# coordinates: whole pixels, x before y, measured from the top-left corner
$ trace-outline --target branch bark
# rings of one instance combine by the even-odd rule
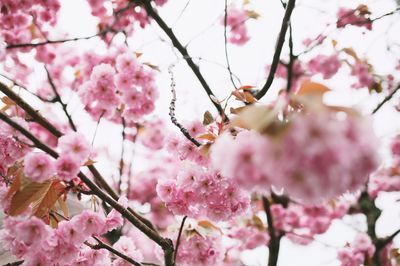
[[[263,205],[267,218],[268,228],[268,232],[270,236],[270,242],[268,246],[269,250],[268,262],[268,266],[276,266],[278,261],[280,246],[280,241],[282,237],[282,234],[276,232],[274,225],[273,218],[271,211],[271,205],[269,199],[264,196],[262,197]]]
[[[276,48],[270,70],[265,84],[261,90],[256,94],[255,98],[259,100],[260,99],[264,96],[271,86],[278,66],[283,45],[285,41],[285,38],[288,27],[290,22],[290,18],[293,10],[294,9],[296,0],[289,0],[289,1],[286,6],[286,9],[285,14],[282,21],[280,33],[277,41]]]

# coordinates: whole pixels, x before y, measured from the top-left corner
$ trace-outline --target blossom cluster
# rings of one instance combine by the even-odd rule
[[[25,139],[22,135],[18,133],[5,123],[1,122],[0,125],[0,175],[5,176],[9,167],[13,165],[16,161],[22,158],[26,153],[30,151],[30,148],[26,144]],[[26,127],[27,123],[23,120],[19,118],[14,118],[13,120],[21,125],[21,126]],[[4,182],[0,179],[0,183]]]
[[[248,42],[250,38],[248,34],[247,28],[245,23],[248,18],[248,16],[245,10],[237,9],[232,7],[228,9],[227,14],[228,12],[227,19],[227,25],[229,32],[228,41],[233,44],[239,45],[243,45],[247,43]],[[225,18],[223,18],[221,23],[224,25],[225,23]]]
[[[253,131],[240,131],[235,138],[227,134],[219,138],[211,149],[211,163],[223,176],[234,179],[241,185],[250,190],[268,191],[271,185],[280,188],[284,188],[286,193],[292,197],[301,199],[305,202],[316,202],[336,197],[348,191],[354,191],[365,183],[369,174],[378,167],[378,158],[376,154],[377,140],[368,123],[357,115],[341,113],[343,116],[326,108],[312,108],[307,112],[301,112],[290,115],[286,121],[281,125],[282,129],[278,136],[260,133]]]
[[[139,63],[135,55],[132,53],[116,51],[117,52],[104,56],[98,55],[94,53],[87,53],[85,62],[81,64],[81,76],[80,80],[83,82],[85,77],[89,77],[87,81],[82,84],[78,90],[78,92],[87,112],[96,120],[103,117],[115,122],[120,123],[121,117],[125,119],[126,125],[130,127],[134,126],[138,119],[154,110],[154,102],[158,95],[155,88],[154,73],[151,69],[146,69],[143,64]]]
[[[336,74],[341,66],[341,62],[339,59],[337,54],[334,54],[330,56],[322,55],[320,54],[315,57],[308,62],[308,67],[310,71],[312,74],[316,74],[321,73],[324,79],[329,79]]]
[[[158,181],[157,188],[158,195],[168,208],[176,215],[184,215],[195,218],[199,218],[204,217],[214,221],[222,221],[227,220],[244,213],[249,206],[250,200],[248,194],[241,190],[233,180],[225,178],[214,171],[209,170],[191,163],[187,163],[180,171],[176,179],[163,179]]]
[[[99,28],[104,29],[111,28],[118,31],[123,31],[128,34],[132,34],[134,30],[134,25],[138,24],[142,28],[149,24],[150,21],[147,15],[146,11],[141,5],[137,4],[133,4],[132,2],[125,0],[120,1],[100,0],[88,0],[91,10],[91,14],[96,17],[100,19]],[[154,2],[157,6],[161,6],[165,4],[168,0],[155,0]],[[105,7],[112,5],[112,13]]]
[[[60,151],[60,158],[59,156],[55,162],[48,154],[41,152],[32,152],[26,155],[24,159],[24,174],[33,181],[38,182],[43,182],[51,178],[56,174],[61,180],[70,181],[77,175],[81,166],[85,163],[88,158],[90,153],[90,149],[89,145],[86,141],[84,136],[78,133],[70,133],[63,136],[58,140],[58,148]]]
[[[213,234],[201,235],[195,231],[188,230],[184,232],[181,237],[179,249],[176,257],[178,265],[188,266],[191,265],[222,265],[225,253],[220,234]]]
[[[280,204],[275,204],[271,206],[271,212],[274,219],[274,225],[276,229],[286,233],[288,239],[297,244],[306,245],[312,242],[315,235],[322,234],[328,230],[333,220],[342,218],[347,212],[349,207],[349,203],[342,201],[338,201],[337,203],[330,205],[323,204],[315,205],[310,205],[290,204],[286,209]]]
[[[49,0],[45,1],[39,0],[31,0],[21,1],[5,0],[0,2],[0,22],[2,26],[0,30],[0,34],[6,43],[11,44],[28,43],[33,39],[41,35],[38,34],[48,34],[44,27],[49,26],[54,26],[57,21],[57,16],[60,8],[60,4],[59,0]]]
[[[338,10],[337,15],[338,19],[336,24],[337,28],[342,28],[346,26],[347,25],[352,25],[360,27],[364,27],[369,30],[372,30],[372,22],[370,18],[370,11],[369,11],[367,6],[365,5],[360,5],[355,9],[345,8],[343,7]]]
[[[375,247],[370,238],[367,234],[361,233],[355,237],[353,242],[347,247],[343,249],[338,252],[338,258],[341,263],[341,266],[355,266],[364,265],[368,260],[372,258],[375,251]]]
[[[99,236],[122,225],[122,218],[119,213],[112,212],[106,217],[103,215],[92,211],[86,210],[69,220],[59,222],[57,228],[53,229],[41,220],[35,217],[25,218],[27,217],[7,217],[4,221],[4,228],[0,232],[0,237],[2,244],[16,256],[24,260],[24,265],[77,265],[101,265],[110,264],[108,252],[92,250],[83,247],[86,240],[93,236]]]

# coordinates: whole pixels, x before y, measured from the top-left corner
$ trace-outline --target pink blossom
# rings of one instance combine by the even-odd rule
[[[80,167],[80,166],[76,159],[72,155],[67,153],[68,154],[64,154],[56,160],[56,168],[57,174],[62,180],[66,181],[70,181],[79,173]]]
[[[113,248],[128,256],[134,260],[139,262],[143,260],[143,256],[141,252],[137,249],[135,244],[132,239],[126,236],[121,236],[119,240],[113,245]],[[113,265],[118,266],[127,266],[131,264],[121,258],[117,258],[113,263]]]
[[[79,226],[80,230],[84,232],[88,235],[100,235],[106,232],[106,227],[105,229],[106,221],[106,220],[104,216],[98,213],[90,211],[84,211],[77,216],[76,216],[71,220],[75,225]]]
[[[334,75],[335,75],[341,66],[341,62],[338,58],[337,54],[333,54],[335,55],[328,56],[322,55],[318,55],[312,59],[308,62],[308,67],[310,71],[314,74],[321,73],[324,79],[329,79]]]
[[[337,15],[338,19],[336,25],[339,28],[345,27],[347,24],[352,25],[360,27],[364,27],[369,30],[372,30],[372,22],[369,16],[370,12],[368,10],[367,6],[363,5],[361,5],[355,9],[351,9],[345,8],[343,7],[338,10]]]
[[[188,236],[183,232],[181,239],[181,243],[177,255],[177,263],[184,266],[195,265],[221,265],[224,258],[224,248],[221,241],[221,236],[216,234],[214,235],[208,235],[204,237],[195,234]]]
[[[392,140],[391,145],[391,150],[393,157],[399,158],[400,160],[400,135],[398,135]]]
[[[232,43],[233,44],[240,45],[244,45],[250,39],[247,32],[247,28],[245,24],[245,23],[247,19],[247,14],[245,10],[241,10],[234,8],[229,8],[228,13],[227,22],[227,26],[229,30],[229,34],[228,41]],[[221,23],[224,24],[224,19],[223,17]]]
[[[24,163],[24,174],[31,179],[36,182],[41,182],[45,181],[49,179],[54,175],[55,171],[55,166],[53,161],[51,157],[45,153],[33,152],[25,156]]]
[[[240,185],[248,189],[259,188],[263,190],[267,189],[269,185],[269,180],[268,175],[272,173],[268,167],[270,163],[270,155],[268,151],[271,149],[267,139],[255,132],[244,131],[239,133],[235,139],[226,134],[220,137],[212,147],[210,156],[213,167],[221,172],[222,175],[230,178],[234,178]]]
[[[62,154],[69,154],[72,156],[69,158],[75,158],[76,161],[80,164],[81,164],[87,160],[89,156],[90,152],[90,148],[89,144],[86,140],[86,139],[83,135],[79,133],[71,132],[59,138],[58,143],[58,147],[60,150]]]
[[[353,84],[352,87],[356,89],[364,88],[365,87],[369,88],[373,83],[374,79],[373,75],[370,70],[370,66],[368,64],[361,62],[356,62],[353,66],[351,73],[351,74],[357,78],[357,83]]]

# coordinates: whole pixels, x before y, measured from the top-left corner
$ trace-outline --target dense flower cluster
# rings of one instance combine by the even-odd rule
[[[56,174],[61,180],[70,181],[79,173],[80,166],[84,164],[88,158],[90,153],[90,149],[89,145],[86,141],[84,136],[78,133],[70,133],[58,139],[58,148],[60,151],[61,156],[55,161],[48,155],[42,152],[33,152],[25,156],[24,161],[24,174],[32,180],[36,182],[42,182],[51,178]]]
[[[100,20],[99,27],[102,29],[106,29],[111,28],[118,31],[123,31],[128,34],[132,34],[134,30],[134,26],[137,24],[142,28],[149,24],[150,21],[148,17],[145,9],[138,4],[125,0],[120,1],[100,0],[88,0],[91,10],[92,15],[98,17]],[[164,5],[168,0],[155,0],[154,3],[159,6]],[[112,6],[112,12],[106,7]]]
[[[375,247],[372,242],[369,236],[363,233],[359,233],[349,247],[343,249],[338,252],[338,258],[341,263],[341,266],[357,266],[362,265],[368,261],[373,255],[375,251]]]
[[[352,88],[358,89],[361,88],[368,88],[374,83],[374,79],[373,74],[370,70],[370,66],[368,64],[361,62],[357,62],[353,65],[352,69],[351,74],[356,77],[357,81],[357,82],[352,85]]]
[[[21,1],[5,0],[0,2],[0,23],[2,26],[0,29],[0,36],[2,36],[5,42],[9,44],[28,43],[33,39],[41,35],[38,34],[47,34],[46,26],[52,26],[56,25],[58,12],[60,8],[60,4],[58,0],[49,0],[45,1],[41,0],[31,0]]]
[[[138,62],[136,56],[132,53],[117,51],[106,56],[99,55],[92,53],[86,54],[86,59],[81,66],[82,71],[81,82],[85,76],[90,78],[81,85],[78,91],[86,110],[96,121],[100,116],[119,123],[122,116],[124,118],[127,126],[134,126],[138,119],[154,110],[154,102],[158,96],[155,88],[154,73],[151,69],[146,69],[143,64]]]
[[[312,59],[308,62],[308,67],[311,73],[314,74],[321,73],[324,79],[329,79],[334,75],[335,75],[341,66],[341,63],[339,59],[337,54],[334,54],[330,56],[322,55],[318,55]]]
[[[195,265],[222,265],[223,260],[225,251],[222,243],[220,234],[209,234],[204,236],[194,231],[187,231],[182,234],[180,245],[177,255],[177,263],[184,266]]]
[[[17,134],[17,132],[7,125],[3,123],[0,123],[0,175],[5,176],[8,168],[25,155],[30,150],[26,144],[25,139],[21,134]],[[21,119],[15,118],[14,117],[14,121],[18,122],[22,126],[27,127],[26,122]]]
[[[122,225],[122,219],[117,223],[114,222],[116,218],[115,213],[107,217],[98,213],[90,211],[84,211],[68,221],[61,221],[58,225],[57,229],[52,229],[41,220],[35,217],[28,218],[24,217],[19,218],[7,217],[4,221],[4,228],[0,232],[0,239],[3,245],[19,258],[24,259],[24,265],[74,265],[74,263],[85,263],[82,265],[103,265],[109,261],[108,253],[102,251],[97,254],[84,248],[84,242],[92,236],[100,236],[110,230]],[[90,258],[95,259],[89,261]]]
[[[225,178],[213,171],[207,170],[194,164],[188,163],[181,170],[178,174],[177,179],[168,179],[160,180],[157,185],[157,194],[170,210],[176,215],[186,215],[190,217],[198,218],[205,217],[211,220],[218,221],[228,220],[243,213],[248,207],[250,200],[249,196],[241,190],[233,180]]]
[[[367,123],[356,115],[341,113],[345,116],[341,118],[337,113],[324,108],[318,108],[309,112],[303,112],[291,115],[289,121],[284,123],[288,129],[282,131],[278,137],[268,135],[262,135],[256,132],[242,131],[234,138],[226,134],[216,141],[211,150],[211,160],[213,165],[224,176],[235,179],[238,183],[251,190],[267,191],[271,185],[283,189],[291,196],[301,199],[306,202],[313,202],[338,196],[347,191],[354,191],[365,183],[369,174],[378,167],[378,159],[376,154],[377,140]]]
[[[352,25],[360,27],[364,27],[369,30],[372,30],[372,22],[370,18],[370,11],[369,11],[367,6],[363,5],[359,5],[356,9],[352,9],[346,8],[343,7],[338,10],[337,15],[338,19],[336,24],[338,28],[341,28],[346,26],[347,25]]]
[[[334,205],[322,205],[324,204],[305,206],[303,205],[291,204],[286,208],[279,204],[275,204],[271,206],[271,211],[274,218],[274,224],[276,229],[286,233],[288,239],[295,243],[303,245],[310,244],[313,240],[315,235],[325,233],[329,228],[333,220],[342,218],[347,213],[349,206],[349,204],[345,202],[338,202]]]

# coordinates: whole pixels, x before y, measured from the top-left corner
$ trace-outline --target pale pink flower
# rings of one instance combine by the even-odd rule
[[[71,132],[59,138],[58,143],[58,147],[60,150],[62,154],[69,154],[80,164],[84,163],[88,158],[90,153],[90,146],[86,139],[82,134],[74,132]]]
[[[66,181],[70,181],[75,177],[76,177],[79,172],[80,168],[80,164],[77,162],[76,158],[73,157],[73,155],[66,153],[67,154],[62,154],[56,161],[56,168],[57,174],[62,180]]]
[[[48,155],[44,153],[32,152],[25,156],[24,163],[24,174],[29,178],[36,182],[42,182],[47,180],[51,178],[55,173],[55,166],[52,158]]]

